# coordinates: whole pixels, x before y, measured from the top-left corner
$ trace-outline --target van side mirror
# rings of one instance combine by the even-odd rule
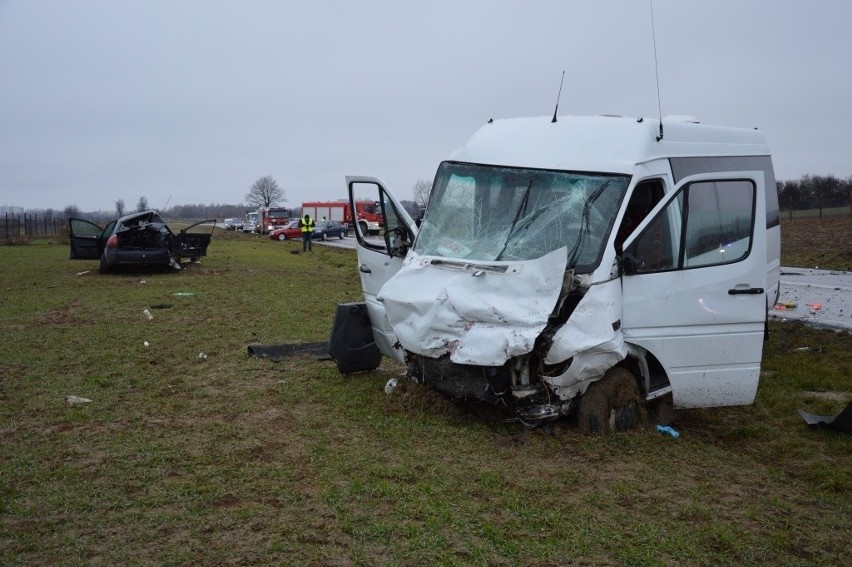
[[[636,256],[629,252],[628,252],[623,255],[621,265],[622,263],[622,274],[630,276],[630,275],[634,275],[638,272],[638,268],[642,266],[642,263]]]
[[[405,228],[400,226],[393,229],[393,230],[386,232],[384,236],[388,253],[391,257],[404,257],[406,256],[411,244],[410,236],[408,232]]]

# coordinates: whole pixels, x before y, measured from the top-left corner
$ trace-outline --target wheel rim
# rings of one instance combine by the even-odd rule
[[[282,241],[286,240],[286,235],[282,233],[283,234],[279,234],[278,238],[281,242]]]

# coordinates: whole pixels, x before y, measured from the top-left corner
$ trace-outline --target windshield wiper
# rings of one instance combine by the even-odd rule
[[[576,257],[579,251],[585,236],[589,229],[589,215],[592,205],[600,196],[609,184],[611,180],[607,180],[598,187],[585,201],[581,221],[580,231],[577,240],[568,255],[567,269],[574,268],[576,261]]]
[[[516,233],[516,225],[527,206],[533,183],[536,178],[531,178],[527,187],[512,223],[506,240],[500,251],[495,257],[495,261],[499,261],[512,240],[512,236]],[[535,214],[538,211],[534,211]]]

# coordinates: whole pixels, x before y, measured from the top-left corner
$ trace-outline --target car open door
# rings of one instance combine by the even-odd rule
[[[624,249],[623,302],[623,328],[626,340],[644,348],[661,363],[670,380],[675,405],[679,407],[698,407],[748,404],[753,401],[758,383],[766,320],[766,227],[764,172],[705,173],[685,178],[651,213],[626,240]]]
[[[396,199],[387,190],[381,180],[371,177],[354,177],[346,176],[351,210],[356,210],[355,202],[369,200],[380,205],[383,219],[381,223],[379,236],[370,236],[363,231],[359,223],[355,223],[356,247],[359,273],[376,344],[384,355],[402,361],[403,355],[399,349],[394,348],[397,339],[387,318],[384,307],[376,298],[384,284],[399,271],[409,248],[413,243],[417,233],[417,228],[410,216]]]
[[[79,259],[100,259],[103,252],[108,235],[105,235],[105,229],[94,223],[83,219],[73,218],[68,219],[69,225],[70,251],[70,259],[74,260]],[[107,226],[113,226],[114,222]]]
[[[208,219],[194,224],[180,231],[177,237],[178,246],[176,252],[177,259],[184,258],[189,258],[193,260],[206,255],[206,251],[212,238],[212,233],[215,228],[216,219]]]

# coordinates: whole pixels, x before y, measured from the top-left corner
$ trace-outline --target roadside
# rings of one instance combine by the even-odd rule
[[[781,267],[780,300],[770,312],[770,318],[778,320],[800,320],[811,326],[847,330],[852,331],[852,272],[836,270],[822,270],[810,268]]]

